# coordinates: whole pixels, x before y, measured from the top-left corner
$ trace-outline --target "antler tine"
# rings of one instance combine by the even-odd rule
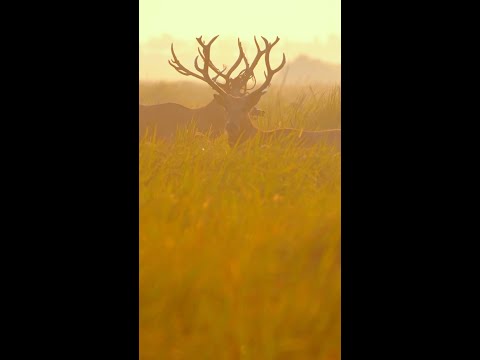
[[[172,42],[171,47],[171,51],[173,58],[173,60],[168,60],[169,65],[170,65],[178,72],[183,75],[188,76],[193,76],[201,80],[203,80],[203,78],[197,74],[189,70],[182,65],[178,59],[174,51],[173,44]]]
[[[284,52],[283,55],[282,63],[274,70],[271,69],[269,55],[270,57],[270,50],[272,49],[273,45],[272,43],[266,53],[265,57],[265,61],[268,73],[272,75],[271,76],[279,71],[284,66],[286,62],[286,58]]]
[[[256,36],[254,36],[254,40],[257,48],[257,51],[260,52],[261,51],[259,45],[257,41]]]
[[[249,73],[250,65],[246,56],[244,52],[243,57],[243,59],[245,64],[245,68],[244,70],[240,72],[239,76],[242,76],[244,80],[243,89],[243,93],[245,94],[252,88],[248,88],[248,83],[251,78],[253,78],[255,81],[255,76],[252,70],[252,73]]]
[[[276,40],[272,43],[270,45],[268,41],[265,37],[261,36],[265,43],[266,47],[271,47],[275,46],[279,41],[281,39],[277,36]]]
[[[207,44],[206,45],[202,39],[202,36],[201,36],[198,38],[196,38],[197,42],[203,47],[201,48],[210,48],[210,47],[215,40],[220,36],[218,35],[217,35]]]
[[[239,49],[239,56],[231,68],[225,73],[226,67],[221,71],[215,66],[211,60],[207,61],[208,65],[217,75],[211,79],[214,81],[223,89],[223,88],[227,89],[227,93],[232,87],[239,87],[238,91],[243,88],[245,94],[248,80],[252,77],[253,73],[248,73],[246,78],[239,74],[233,81],[231,78],[232,74],[238,67],[243,60],[245,64],[246,68],[243,72],[250,70],[250,65],[244,51],[240,38],[237,38],[237,42]],[[203,41],[202,36],[196,38],[202,49],[198,49],[199,54],[205,65],[206,56],[210,57],[210,47],[218,36],[218,35],[207,44]],[[195,66],[196,70],[203,74],[204,70],[200,66],[197,59],[195,59]],[[220,77],[224,78],[225,84],[218,83],[218,78]],[[258,63],[259,59],[264,53],[262,50],[256,62]],[[234,81],[238,82],[238,85],[233,85]]]
[[[262,37],[266,44],[265,55],[265,63],[268,72],[264,73],[266,78],[264,83],[256,90],[249,95],[249,96],[263,91],[270,86],[270,83],[273,78],[274,74],[278,72],[283,68],[286,63],[286,58],[283,52],[283,58],[281,64],[277,68],[272,70],[270,63],[270,52],[274,45],[281,39],[277,38],[273,44],[269,44],[267,40],[262,36]]]
[[[220,36],[218,35],[215,36],[215,37],[211,39],[211,40],[207,45],[209,48],[215,40]]]
[[[261,36],[262,39],[264,40],[266,48],[270,47],[269,46],[269,43],[267,39],[265,37]]]
[[[202,35],[197,39],[198,43],[202,46],[203,50],[203,54],[202,59],[204,63],[203,70],[198,64],[198,56],[195,58],[194,65],[197,71],[199,71],[203,76],[203,80],[208,83],[211,87],[221,95],[227,96],[227,94],[219,85],[219,84],[211,79],[208,72],[211,63],[213,64],[210,59],[210,48],[213,42],[217,39],[219,35],[216,35],[208,44],[204,44],[202,40]],[[218,76],[218,71],[217,74]]]
[[[221,95],[227,96],[227,93],[214,81],[210,78],[208,72],[210,62],[210,47],[213,42],[218,36],[218,35],[210,41],[207,45],[204,45],[201,40],[201,37],[196,40],[201,43],[205,50],[203,60],[204,58],[204,65],[203,69],[199,67],[198,62],[198,55],[195,59],[194,64],[197,71],[199,71],[202,76],[191,71],[186,68],[181,64],[176,55],[173,48],[173,42],[171,45],[171,49],[173,60],[169,60],[168,63],[178,72],[183,75],[189,76],[193,76],[207,83],[216,91]]]
[[[224,77],[223,71],[224,72],[227,68],[227,66],[223,65],[224,69],[223,67],[223,70],[219,71],[216,76],[211,79],[216,82],[217,82],[218,77],[220,76]]]
[[[241,62],[245,57],[243,49],[239,37],[238,39],[239,55],[239,56],[236,61],[229,70],[226,75],[225,75],[227,79],[229,79],[231,75],[239,65]]]
[[[253,61],[250,66],[247,66],[247,68],[245,72],[246,78],[249,79],[253,77],[255,68],[263,55],[265,54],[268,49],[268,42],[262,35],[262,39],[266,42],[266,46],[264,50],[261,50],[261,49],[255,36],[254,35],[254,39],[257,50],[257,53]]]
[[[212,70],[217,74],[216,78],[218,78],[218,76],[221,76],[225,78],[224,74],[222,73],[226,70],[226,66],[224,64],[224,69],[221,71],[214,65],[212,61],[211,60],[209,65]],[[199,54],[202,59],[202,61],[206,61],[205,60],[204,56],[200,50],[200,48],[197,48]]]
[[[244,53],[243,59],[245,63],[246,68],[245,71],[249,69],[250,66],[247,58]]]
[[[204,70],[205,69],[200,68],[200,66],[198,64],[198,56],[197,56],[194,61],[194,65],[197,71],[201,72],[202,74]],[[205,59],[203,59],[205,65],[206,62]]]

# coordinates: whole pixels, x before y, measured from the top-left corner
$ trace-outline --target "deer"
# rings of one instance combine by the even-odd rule
[[[236,79],[241,86],[242,91],[232,92],[228,86],[236,83],[232,81],[227,85],[220,85],[216,78],[225,76],[213,63],[210,58],[212,44],[218,38],[218,34],[206,44],[201,37],[197,39],[202,48],[194,62],[196,72],[189,70],[183,66],[175,55],[172,48],[173,62],[180,74],[194,77],[208,84],[215,92],[213,96],[215,101],[224,108],[226,117],[225,130],[228,136],[229,145],[233,147],[259,134],[263,142],[274,137],[294,136],[302,146],[310,146],[321,143],[330,146],[339,151],[341,150],[341,129],[336,129],[317,131],[304,131],[303,129],[283,128],[265,131],[258,128],[252,123],[251,113],[270,85],[274,75],[280,71],[286,64],[286,58],[284,52],[281,64],[275,69],[271,69],[270,58],[271,49],[280,41],[279,37],[272,43],[262,36],[265,46],[263,50],[259,46],[256,37],[254,37],[257,53],[250,66],[238,40],[241,54],[234,66],[238,67],[241,61],[245,61],[245,68]],[[254,70],[263,55],[266,68],[264,83],[251,92],[246,91],[246,81],[254,76]],[[210,78],[209,69],[218,74],[214,78]],[[202,57],[203,67],[198,64],[198,56]],[[231,75],[230,69],[225,75]]]
[[[225,131],[226,120],[224,108],[213,98],[212,101],[205,106],[195,109],[188,108],[179,104],[173,103],[167,103],[149,106],[139,105],[139,135],[141,140],[149,131],[154,132],[156,136],[171,141],[174,137],[178,128],[187,126],[190,121],[194,121],[197,130],[202,133],[210,133],[213,139],[222,135]],[[211,79],[227,93],[237,97],[244,96],[249,89],[247,84],[254,76],[252,73],[243,71],[237,76],[232,79],[232,74],[243,60],[248,68],[248,62],[239,39],[238,43],[239,49],[239,56],[233,66],[229,69],[224,65],[223,70],[220,70],[210,62],[210,66],[217,75]],[[175,70],[181,74],[189,76],[176,57],[172,42],[171,49],[173,60],[167,61]],[[265,116],[265,112],[255,107],[250,112],[251,117]],[[203,48],[204,45],[200,38],[196,39]],[[204,54],[199,50],[200,56]],[[223,82],[218,81],[220,77]]]
[[[185,127],[192,121],[194,122],[197,130],[202,133],[210,133],[212,137],[217,137],[223,134],[226,122],[223,108],[215,101],[211,101],[210,103],[203,107],[195,109],[188,108],[179,104],[173,103],[167,103],[149,106],[139,105],[139,136],[142,140],[147,134],[170,141],[174,139],[177,129]]]

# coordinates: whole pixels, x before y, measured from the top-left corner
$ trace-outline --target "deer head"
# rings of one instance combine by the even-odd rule
[[[226,67],[220,71],[213,63],[210,58],[210,50],[212,43],[218,38],[218,34],[206,45],[201,36],[195,40],[202,46],[198,49],[199,55],[203,61],[203,68],[198,65],[198,56],[195,58],[194,65],[199,74],[186,69],[179,61],[174,52],[172,43],[171,48],[173,59],[168,62],[179,73],[186,76],[193,76],[207,83],[218,93],[213,95],[217,102],[224,107],[227,115],[227,121],[226,130],[228,134],[230,144],[232,145],[238,141],[243,134],[245,138],[252,135],[257,131],[252,124],[250,120],[249,113],[265,93],[271,82],[275,73],[281,70],[287,61],[284,53],[282,62],[276,69],[272,69],[270,65],[270,52],[274,45],[281,39],[277,38],[273,43],[269,43],[263,36],[262,38],[265,43],[265,49],[261,50],[255,37],[254,39],[257,49],[257,54],[251,65],[249,65],[239,39],[238,44],[240,52],[238,59],[230,69],[225,73]],[[254,74],[254,70],[263,55],[265,55],[265,63],[267,71],[265,74],[265,82],[257,89],[250,93],[247,92],[247,84],[250,79],[255,78]],[[243,60],[245,62],[246,68],[234,79],[229,78]],[[209,69],[213,70],[216,74],[215,78],[210,78]],[[218,81],[218,77],[222,77],[225,83],[221,85]]]

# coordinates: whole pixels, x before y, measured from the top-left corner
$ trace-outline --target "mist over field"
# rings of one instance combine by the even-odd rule
[[[341,51],[340,0],[298,0],[291,4],[275,1],[244,0],[240,3],[211,0],[185,3],[162,0],[139,0],[139,230],[140,360],[340,360],[341,328]]]
[[[287,54],[287,65],[278,76],[274,77],[274,82],[279,82],[287,72],[286,81],[291,84],[306,83],[340,83],[340,38],[332,35],[323,41],[317,39],[309,42],[289,41],[282,38],[272,53],[272,61],[275,65],[280,62],[282,53]],[[165,34],[140,44],[139,54],[140,70],[140,81],[179,81],[181,76],[168,65],[168,60],[172,59],[170,47],[173,42],[177,57],[184,60],[186,66],[193,66],[193,61],[197,53],[198,44],[194,38],[186,40]],[[238,56],[237,38],[220,36],[212,49],[212,56],[217,64],[232,64]],[[256,52],[256,48],[253,37],[240,38],[248,58],[253,58]],[[262,61],[258,67],[259,80],[263,78],[264,65]],[[257,40],[263,45],[261,38],[257,35]],[[187,78],[183,80],[191,80]]]

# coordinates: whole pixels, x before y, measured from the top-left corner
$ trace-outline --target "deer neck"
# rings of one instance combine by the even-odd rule
[[[216,103],[214,102],[216,101],[212,101],[210,102],[204,106],[196,109],[198,111],[205,112],[203,111],[208,111],[210,109],[217,107]]]
[[[239,128],[231,122],[227,122],[226,128],[230,145],[234,145],[237,143],[241,143],[256,135],[260,130],[253,125],[250,119],[249,115],[247,115],[247,122],[246,120],[242,129]]]

